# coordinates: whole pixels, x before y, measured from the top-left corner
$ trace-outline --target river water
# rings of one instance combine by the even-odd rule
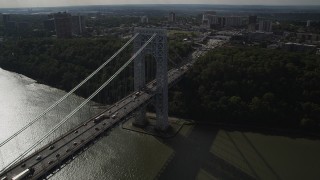
[[[155,178],[162,179],[181,179],[185,180],[192,179],[318,179],[320,175],[320,141],[302,138],[293,138],[282,136],[274,136],[248,132],[228,131],[209,126],[199,125],[195,126],[184,126],[175,138],[169,139],[161,139],[123,129],[119,126],[112,129],[110,133],[96,142],[67,165],[49,178],[57,180],[71,179],[69,180],[120,179],[146,180]],[[28,77],[0,69],[0,143],[29,122],[67,92],[37,83]],[[84,99],[73,95],[65,102],[3,147],[0,147],[0,169],[2,169],[34,143],[47,132],[75,107],[81,103]],[[67,123],[45,141],[42,145],[46,144],[76,125],[81,123],[97,111],[92,104],[87,106],[78,113]]]
[[[53,176],[52,179],[151,179],[156,176],[172,152],[172,151],[153,137],[139,134],[125,130],[120,127],[116,127],[108,136],[102,138],[68,165]],[[36,83],[35,81],[22,75],[10,72],[0,69],[0,141],[3,141],[26,124],[65,94],[66,92],[44,85]],[[64,103],[29,128],[6,145],[0,148],[0,169],[4,168],[10,162],[44,135],[68,113],[85,99],[73,95]],[[86,106],[85,108],[56,132],[46,141],[42,145],[52,140],[76,125],[84,121],[96,111],[93,106]],[[154,152],[162,152],[155,156]]]

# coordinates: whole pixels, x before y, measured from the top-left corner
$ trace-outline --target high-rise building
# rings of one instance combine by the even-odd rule
[[[72,33],[76,35],[80,35],[84,33],[86,29],[85,18],[84,16],[72,16]]]
[[[54,19],[52,18],[47,20],[46,19],[43,23],[44,27],[45,30],[50,31],[55,31],[55,26]]]
[[[259,22],[259,31],[264,32],[272,32],[272,22],[268,20],[262,20],[260,21]]]
[[[204,25],[208,25],[210,27],[235,27],[243,25],[243,17],[237,16],[224,16],[210,15],[206,15],[205,21],[203,21]]]
[[[248,31],[252,32],[256,31],[257,17],[258,16],[249,16],[248,25]]]
[[[60,38],[71,38],[72,36],[72,25],[71,16],[70,14],[65,12],[64,13],[58,12],[60,13],[56,13],[53,15],[54,17],[55,28],[57,37]]]
[[[176,20],[176,14],[174,12],[170,12],[169,15],[169,22],[175,22]]]
[[[147,16],[143,16],[140,18],[141,22],[142,23],[148,23],[148,17]]]
[[[4,26],[8,25],[7,24],[10,20],[10,15],[8,14],[4,14],[2,15],[3,21]]]
[[[253,15],[255,16],[249,16],[249,24],[256,24],[257,22],[257,16]]]
[[[17,28],[17,24],[16,21],[7,21],[5,25],[5,28],[8,30],[15,30]]]
[[[210,20],[209,21],[209,17],[210,19],[211,17],[216,15],[216,12],[214,11],[206,11],[203,13],[202,22],[205,26],[206,25],[208,24]]]
[[[31,29],[30,28],[30,23],[26,22],[19,22],[18,21],[17,26],[20,31],[25,30]]]
[[[311,23],[311,20],[307,20],[307,22],[306,27],[310,27]]]
[[[230,27],[234,27],[241,26],[243,24],[243,20],[242,17],[238,16],[228,16],[223,18],[225,18],[225,26]]]

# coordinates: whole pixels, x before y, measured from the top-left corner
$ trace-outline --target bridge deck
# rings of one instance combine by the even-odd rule
[[[83,124],[75,128],[44,147],[28,156],[27,157],[11,167],[0,176],[0,180],[7,179],[11,179],[28,168],[34,170],[33,174],[29,179],[37,179],[40,177],[45,177],[49,171],[55,169],[55,167],[59,167],[63,162],[69,158],[74,156],[76,152],[87,145],[103,132],[111,128],[126,117],[130,113],[151,99],[154,95],[156,91],[156,87],[154,84],[155,81],[148,84],[147,87],[150,91],[141,91],[139,96],[135,96],[135,92],[129,95],[105,110],[102,114],[107,115],[109,118],[102,120],[97,123],[93,122],[94,118],[90,119]],[[193,62],[191,62],[178,69],[173,69],[168,72],[168,82],[170,86],[179,79],[189,68]],[[111,118],[113,114],[117,114],[115,118]],[[41,155],[41,159],[36,159]]]

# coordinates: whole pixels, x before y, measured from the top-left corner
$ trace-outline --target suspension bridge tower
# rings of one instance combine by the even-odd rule
[[[133,51],[136,52],[153,34],[157,35],[134,61],[134,88],[136,92],[142,89],[146,86],[145,68],[145,55],[152,55],[156,62],[156,94],[154,98],[154,103],[156,111],[157,122],[156,123],[156,129],[164,131],[169,127],[168,118],[168,76],[167,72],[168,66],[167,60],[168,54],[167,31],[162,29],[140,28],[135,28],[135,34],[139,33],[138,37],[134,41],[134,46]],[[136,125],[143,126],[147,124],[146,115],[146,107],[141,107],[136,114],[136,119],[134,123]]]

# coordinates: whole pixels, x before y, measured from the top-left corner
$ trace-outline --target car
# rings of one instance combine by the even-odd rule
[[[34,169],[32,168],[28,168],[21,172],[17,175],[13,177],[12,176],[12,180],[19,180],[28,178],[28,176],[32,175],[34,173]],[[3,178],[0,179],[2,180],[6,180],[9,178],[5,177]]]
[[[36,157],[36,161],[37,159],[38,161],[42,159],[41,155],[39,155]]]
[[[54,148],[54,146],[52,144],[49,148],[49,150],[53,150]]]
[[[78,132],[78,130],[77,130],[73,133],[77,134]]]
[[[95,130],[97,131],[101,130],[100,129],[96,127]]]
[[[67,147],[66,152],[70,152],[70,149],[68,148]]]
[[[55,160],[50,160],[48,163],[49,165],[53,163],[54,161]]]
[[[97,123],[105,119],[109,118],[109,116],[102,114],[104,115],[101,115],[97,117],[92,121],[95,123]]]
[[[75,146],[79,143],[76,142],[74,142],[73,145]]]

